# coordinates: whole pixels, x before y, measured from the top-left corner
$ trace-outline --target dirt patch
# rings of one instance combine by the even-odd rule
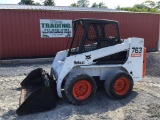
[[[96,95],[92,102],[86,105],[79,106],[75,106],[68,103],[63,99],[60,100],[56,108],[47,112],[45,112],[24,116],[18,116],[14,113],[18,107],[20,94],[20,83],[30,71],[36,68],[42,68],[49,72],[51,63],[30,64],[8,65],[4,65],[0,67],[0,105],[0,120],[8,119],[25,120],[29,119],[38,120],[36,119],[43,120],[48,120],[52,119],[57,120],[76,120],[74,119],[83,120],[103,119],[106,120],[118,120],[116,119],[124,120],[151,119],[156,120],[160,119],[160,92],[159,94],[160,88],[160,53],[147,53],[147,74],[143,81],[135,83],[133,91],[131,95],[124,99],[114,100],[108,97],[103,89],[98,90]]]
[[[147,111],[150,115],[150,118],[156,118],[154,117],[159,118],[160,118],[160,104],[153,103],[153,104],[148,105],[148,107],[149,107]]]

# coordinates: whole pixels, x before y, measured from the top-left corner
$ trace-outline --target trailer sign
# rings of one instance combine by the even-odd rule
[[[40,19],[40,26],[41,38],[51,38],[66,37],[72,37],[72,20],[65,20],[49,19]]]

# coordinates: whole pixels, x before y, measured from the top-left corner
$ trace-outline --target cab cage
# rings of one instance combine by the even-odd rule
[[[73,37],[70,46],[68,56],[70,56],[70,54],[77,54],[86,52],[101,48],[110,46],[121,43],[120,35],[119,31],[118,22],[116,21],[106,20],[100,19],[102,20],[92,19],[78,19],[74,21],[73,22]]]

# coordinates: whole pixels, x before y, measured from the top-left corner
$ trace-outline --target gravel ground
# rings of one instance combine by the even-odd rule
[[[74,119],[81,120],[105,119],[112,120],[145,120],[159,120],[160,118],[160,61],[160,52],[155,53],[147,53],[147,74],[143,80],[143,81],[135,83],[133,91],[131,95],[124,99],[118,100],[113,100],[107,96],[104,90],[98,90],[96,96],[92,102],[86,105],[80,106],[75,106],[68,103],[62,99],[58,103],[56,108],[47,112],[44,112],[30,115],[22,116],[17,116],[15,113],[19,103],[20,91],[20,84],[19,86],[20,81],[24,79],[27,74],[32,70],[36,68],[40,67],[44,69],[49,72],[51,63],[28,64],[12,65],[1,65],[0,68],[0,120],[8,119],[25,120],[29,119],[38,120],[36,119],[43,120],[51,120],[49,119],[58,120],[76,120]]]

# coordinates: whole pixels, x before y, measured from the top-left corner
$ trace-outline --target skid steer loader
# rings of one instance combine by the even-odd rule
[[[57,53],[52,64],[50,74],[47,73],[41,68],[34,70],[21,82],[22,90],[20,100],[20,105],[16,112],[19,115],[23,115],[38,112],[44,111],[52,109],[56,107],[56,103],[59,98],[64,97],[71,103],[75,105],[81,105],[86,104],[92,100],[95,95],[97,87],[96,81],[104,81],[104,87],[107,94],[111,97],[115,99],[124,98],[130,94],[133,87],[134,81],[140,81],[144,77],[146,69],[146,50],[144,47],[144,40],[141,38],[130,38],[122,40],[120,37],[118,21],[98,19],[78,19],[73,22],[73,29],[74,33],[68,49]]]

